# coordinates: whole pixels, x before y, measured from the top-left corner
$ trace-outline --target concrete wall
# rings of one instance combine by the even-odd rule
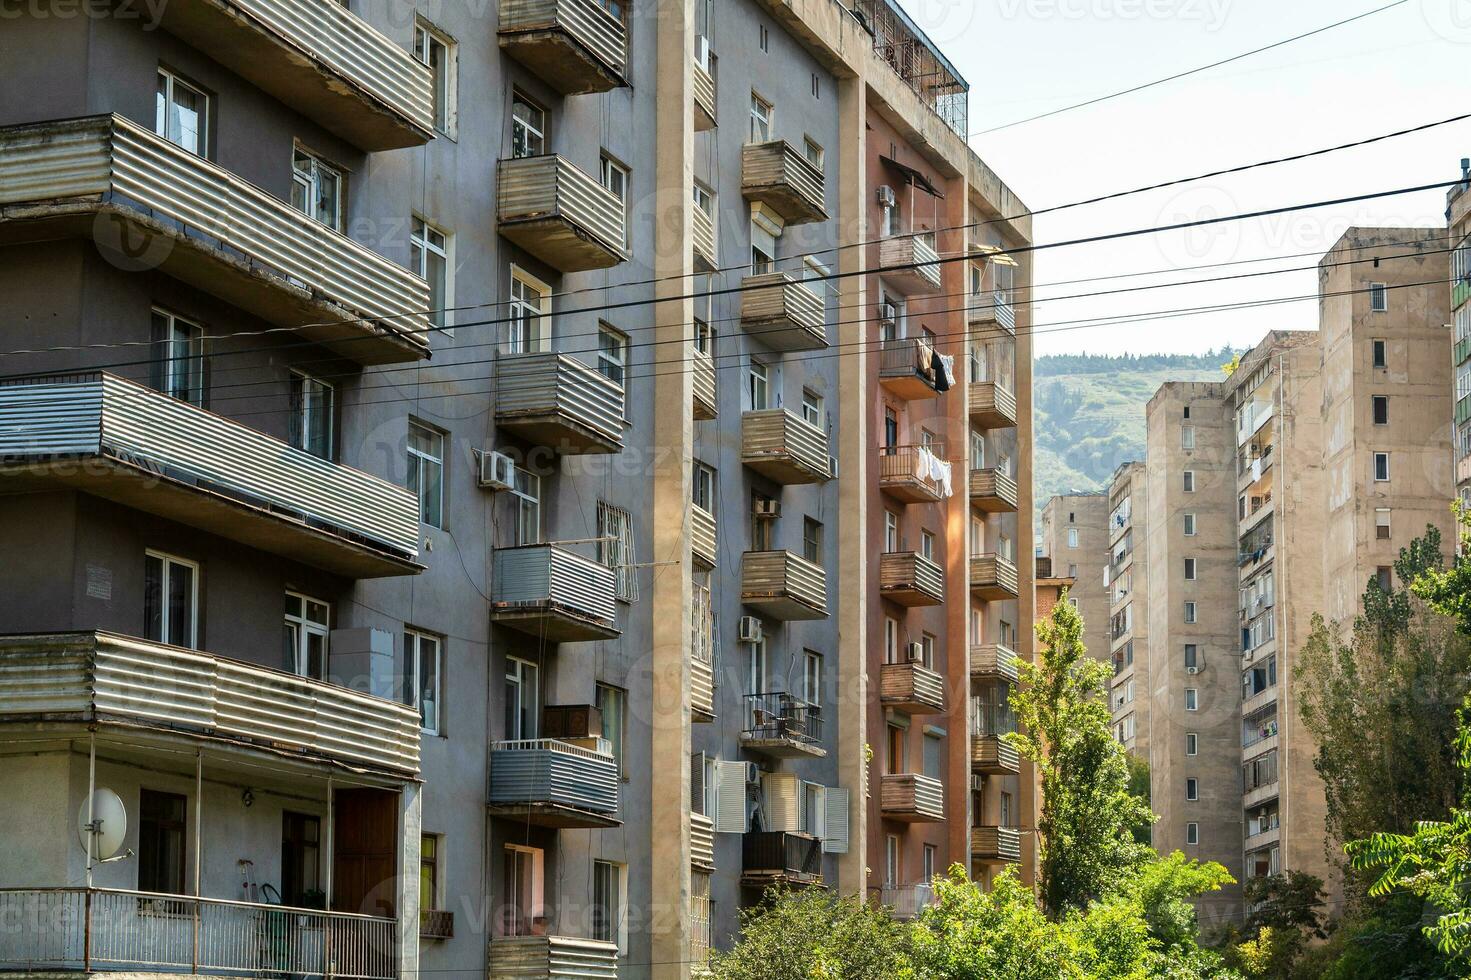
[[[1107,661],[1110,643],[1108,632],[1109,614],[1108,590],[1103,583],[1109,545],[1107,523],[1109,508],[1107,495],[1103,493],[1080,493],[1054,496],[1043,509],[1041,521],[1041,554],[1051,558],[1053,576],[1072,579],[1067,592],[1083,619],[1083,643],[1093,657]]]

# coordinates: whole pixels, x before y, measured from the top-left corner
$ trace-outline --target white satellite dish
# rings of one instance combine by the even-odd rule
[[[78,826],[79,840],[84,851],[89,852],[93,860],[104,861],[115,855],[124,842],[127,829],[127,819],[124,804],[116,793],[105,787],[96,788],[91,796],[90,815],[88,799],[82,800],[78,815]]]

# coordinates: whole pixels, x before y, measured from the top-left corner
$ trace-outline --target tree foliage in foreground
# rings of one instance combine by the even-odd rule
[[[895,921],[884,909],[819,888],[790,892],[769,892],[763,905],[741,911],[741,941],[727,953],[714,955],[713,974],[719,980],[904,980],[913,976],[909,956],[909,926]]]

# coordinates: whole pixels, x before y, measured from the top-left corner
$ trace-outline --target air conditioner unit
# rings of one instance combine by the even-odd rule
[[[508,454],[494,451],[486,451],[478,454],[479,467],[478,474],[478,485],[482,488],[494,490],[507,490],[513,488],[515,480],[515,462]]]
[[[1197,666],[1190,666],[1186,668],[1186,673],[1190,675],[1194,675],[1198,674],[1201,668]]]
[[[748,784],[752,784],[759,785],[761,778],[761,770],[758,764],[754,762],[747,762],[746,780]]]
[[[906,647],[907,659],[911,662],[920,662],[923,658],[923,645],[918,642],[909,642]]]
[[[764,639],[764,630],[760,619],[753,616],[741,616],[739,622],[738,641],[745,643],[758,643]]]
[[[878,307],[880,322],[886,325],[891,325],[897,322],[897,308],[893,303],[881,302]]]
[[[876,190],[878,205],[883,208],[893,208],[896,204],[896,199],[894,191],[892,187],[888,185],[880,185]]]
[[[780,501],[776,499],[759,499],[753,502],[753,515],[758,518],[767,519],[779,518],[781,513]]]

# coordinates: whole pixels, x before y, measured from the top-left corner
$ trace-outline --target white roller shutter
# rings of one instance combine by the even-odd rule
[[[715,828],[717,833],[746,833],[749,828],[746,801],[746,762],[734,760],[716,760],[717,784],[717,801],[715,818]]]
[[[847,788],[828,787],[824,794],[825,799],[824,836],[822,851],[829,853],[847,853],[849,849],[849,792]]]

